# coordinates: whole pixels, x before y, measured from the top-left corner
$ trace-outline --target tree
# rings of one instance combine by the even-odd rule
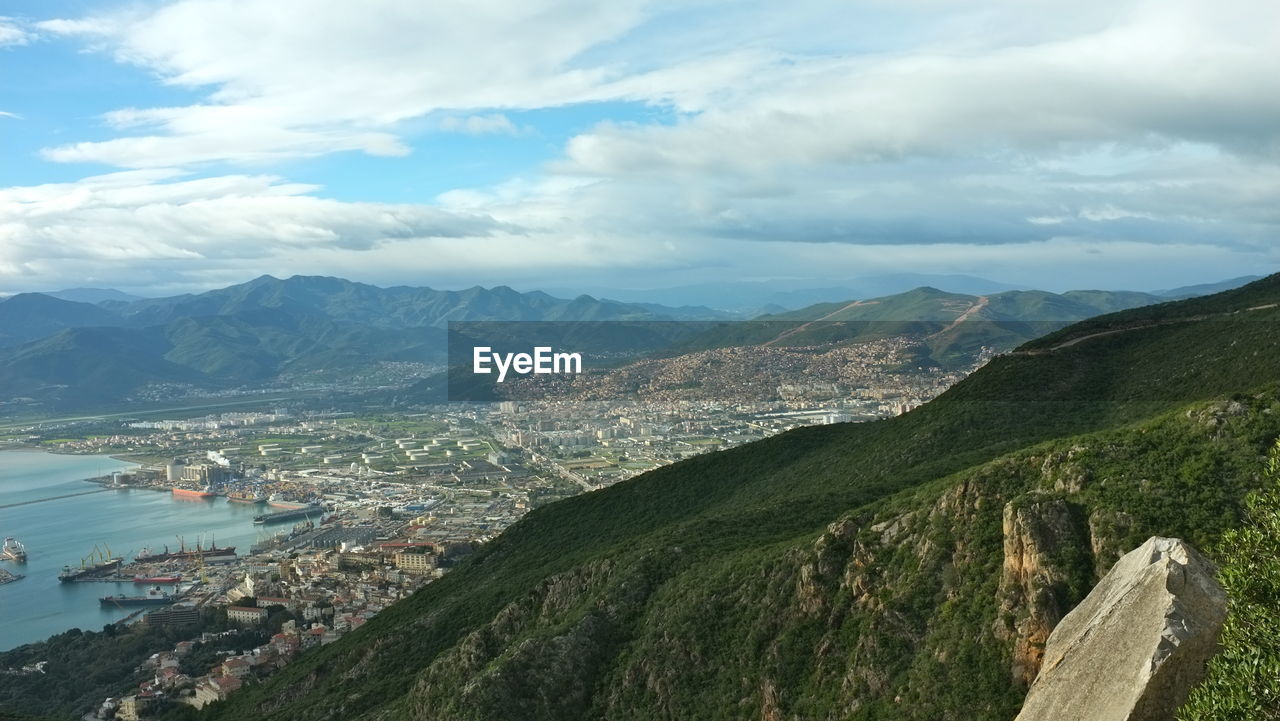
[[[1221,651],[1209,664],[1207,677],[1191,694],[1179,715],[1180,721],[1280,721],[1280,445],[1279,441],[1270,454],[1267,470],[1267,486],[1246,499],[1246,524],[1225,534],[1220,545],[1222,560],[1220,578],[1229,598],[1228,616],[1221,635]]]

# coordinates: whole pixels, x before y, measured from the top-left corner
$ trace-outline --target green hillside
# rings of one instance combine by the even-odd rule
[[[1280,432],[1280,335],[1272,332],[1280,310],[1243,310],[1280,302],[1280,277],[1271,277],[1230,294],[1160,306],[1158,326],[1115,315],[1106,325],[1135,328],[1048,351],[1005,354],[930,404],[902,417],[875,423],[808,428],[659,469],[618,485],[538,509],[450,573],[341,640],[205,714],[208,718],[333,719],[1010,719],[1016,713],[1040,633],[1075,603],[1118,555],[1153,533],[1184,537],[1205,548],[1240,520],[1242,495],[1260,484],[1264,453]],[[1043,548],[1043,576],[1008,577],[1002,549],[1009,533]],[[1228,308],[1243,312],[1197,321]]]
[[[425,363],[441,363],[444,359],[444,331],[433,328],[390,330],[351,324],[338,324],[324,318],[261,310],[240,315],[181,318],[164,325],[139,329],[114,327],[72,328],[52,336],[0,352],[0,396],[22,396],[36,398],[55,408],[82,407],[115,403],[147,385],[167,384],[216,389],[270,381],[285,373],[296,374],[353,372],[383,361],[410,360]]]
[[[1073,321],[1099,314],[1163,302],[1168,299],[1141,292],[1084,290],[1057,294],[1045,291],[1009,291],[983,296],[951,293],[928,287],[886,297],[837,303],[824,303],[793,311],[763,317],[759,320],[898,321],[912,321],[953,322],[966,311],[973,309],[984,312],[982,317],[993,320],[1049,321]]]
[[[1117,291],[1072,291],[1062,294],[1039,291],[1010,291],[983,296],[959,294],[923,287],[904,293],[879,298],[835,303],[822,303],[794,311],[761,316],[746,323],[720,324],[674,348],[671,352],[690,352],[718,347],[757,345],[784,346],[810,346],[862,342],[888,338],[905,337],[921,340],[924,356],[915,362],[950,367],[969,367],[983,348],[1006,350],[1075,322],[1117,310],[1165,302],[1164,298],[1144,293]]]
[[[204,391],[302,380],[324,383],[342,382],[361,373],[376,372],[383,362],[396,361],[431,365],[445,363],[447,324],[452,321],[570,322],[671,321],[725,316],[709,309],[634,305],[582,296],[567,301],[540,292],[520,293],[504,286],[488,289],[477,287],[458,292],[409,287],[382,288],[336,278],[297,276],[283,280],[265,276],[250,282],[196,295],[129,301],[104,301],[100,306],[66,301],[40,294],[23,294],[0,302],[0,399],[33,398],[50,409],[65,410],[106,406],[129,397],[146,386],[179,386]]]
[[[0,347],[14,345],[48,336],[69,328],[117,325],[122,320],[113,313],[91,304],[64,300],[40,293],[22,293],[0,300]]]
[[[69,329],[50,337],[0,352],[0,397],[30,397],[55,405],[63,402],[84,405],[114,401],[145,384],[157,383],[210,385],[212,381],[199,371],[164,358],[171,346],[161,333],[145,330],[102,327]]]

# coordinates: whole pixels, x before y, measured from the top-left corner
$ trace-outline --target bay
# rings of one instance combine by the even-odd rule
[[[97,545],[129,560],[144,548],[177,547],[179,535],[190,545],[200,538],[206,543],[213,537],[220,546],[234,545],[242,555],[261,537],[261,527],[252,525],[252,517],[264,510],[251,504],[228,503],[225,498],[193,500],[172,497],[171,493],[140,489],[109,490],[11,506],[15,504],[99,490],[100,486],[84,480],[135,466],[106,456],[60,455],[32,449],[0,450],[0,538],[11,535],[26,545],[29,558],[25,566],[0,560],[1,568],[27,577],[0,587],[0,650],[7,650],[73,628],[96,630],[129,614],[117,608],[100,608],[98,597],[139,593],[141,588],[130,583],[59,583],[57,575],[64,565],[77,566]]]

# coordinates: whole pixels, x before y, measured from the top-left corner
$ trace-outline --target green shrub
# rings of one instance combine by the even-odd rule
[[[1268,464],[1268,488],[1250,495],[1246,503],[1247,524],[1224,535],[1221,545],[1221,580],[1230,598],[1228,617],[1221,636],[1221,652],[1210,662],[1207,678],[1193,692],[1179,715],[1180,721],[1260,721],[1280,719],[1280,444],[1276,445]]]

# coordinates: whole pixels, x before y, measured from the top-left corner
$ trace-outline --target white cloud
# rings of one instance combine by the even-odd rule
[[[629,0],[607,4],[584,0],[459,0],[425,5],[414,0],[375,0],[360,4],[283,0],[267,4],[233,0],[179,0],[148,10],[37,24],[44,32],[102,39],[118,59],[156,71],[165,83],[210,91],[206,102],[192,106],[119,111],[107,117],[116,127],[150,129],[154,134],[47,149],[48,160],[146,167],[221,159],[250,160],[353,150],[385,155],[407,152],[395,135],[400,122],[444,111],[440,127],[467,132],[510,132],[503,114],[464,115],[467,110],[536,108],[617,99],[667,103],[698,116],[675,128],[606,129],[578,138],[568,149],[571,161],[592,172],[671,167],[749,169],[777,162],[853,162],[994,146],[1045,147],[1063,143],[1186,137],[1280,154],[1276,132],[1280,95],[1263,91],[1280,81],[1280,22],[1270,0],[1122,0],[1094,5],[1061,2],[909,3],[888,19],[876,3],[833,24],[829,4],[805,2],[782,6],[708,2],[703,17],[684,18],[681,3]],[[920,28],[907,46],[876,47],[877,23]],[[795,37],[812,34],[808,49]]]
[[[96,176],[75,182],[0,189],[0,286],[20,287],[36,277],[47,288],[54,278],[72,284],[78,272],[112,276],[127,285],[141,276],[154,281],[168,274],[200,272],[220,268],[236,268],[240,274],[260,263],[288,264],[303,256],[327,252],[366,253],[401,243],[410,247],[444,237],[482,244],[489,237],[518,231],[481,214],[450,211],[427,206],[380,203],[346,203],[313,196],[318,188],[269,176],[239,175],[193,178],[175,169],[151,169]]]
[[[110,127],[147,133],[46,148],[44,158],[59,162],[98,162],[123,167],[159,167],[213,160],[248,161],[356,150],[376,154],[400,154],[406,148],[396,136],[406,121],[440,115],[435,127],[471,133],[524,132],[499,111],[558,107],[578,103],[621,100],[669,105],[687,113],[702,110],[718,96],[747,85],[762,68],[788,62],[782,51],[760,47],[709,52],[704,41],[723,42],[719,26],[703,26],[680,47],[652,52],[671,32],[650,27],[690,4],[667,0],[449,0],[435,3],[401,0],[337,3],[322,0],[279,0],[268,4],[237,0],[178,0],[157,6],[139,6],[84,18],[47,20],[36,25],[47,34],[82,38],[117,59],[153,72],[165,83],[208,93],[204,102],[180,107],[120,109],[105,116]],[[727,16],[753,4],[706,2]],[[827,14],[821,3],[804,0],[810,18]]]
[[[37,22],[35,28],[51,35],[80,36],[88,37],[99,36],[109,36],[118,30],[122,19],[95,18],[82,18],[78,19],[54,19]]]
[[[529,131],[516,126],[505,114],[487,114],[462,117],[450,116],[442,119],[439,125],[440,129],[449,132],[459,132],[472,135],[497,134],[510,135],[518,135]]]
[[[414,0],[376,0],[366,3],[336,3],[319,0],[280,0],[268,4],[235,0],[180,0],[146,12],[41,23],[46,32],[92,36],[106,42],[116,58],[154,71],[168,84],[210,90],[208,102],[185,107],[132,110],[108,116],[112,124],[146,128],[155,134],[50,148],[45,157],[59,161],[96,161],[127,167],[147,167],[219,159],[259,161],[263,158],[351,150],[382,154],[405,152],[391,132],[398,122],[440,112],[486,108],[542,107],[609,97],[610,68],[573,66],[575,56],[630,29],[643,18],[640,0],[600,3],[589,0],[554,2],[455,1],[425,4]]]
[[[113,235],[133,239],[112,252],[201,257],[229,270],[238,255],[298,263],[320,272],[364,271],[406,281],[405,273],[452,273],[497,281],[569,274],[688,275],[850,274],[891,261],[921,269],[1057,279],[1066,265],[1096,269],[1152,252],[1206,269],[1275,263],[1274,238],[1280,222],[1280,94],[1280,7],[1270,0],[1011,0],[875,0],[834,9],[832,2],[515,0],[374,0],[357,4],[311,0],[178,0],[119,13],[38,23],[41,33],[78,37],[204,99],[186,107],[120,107],[103,118],[118,137],[47,148],[45,159],[147,169],[223,161],[262,165],[345,150],[395,157],[411,151],[411,130],[525,135],[517,110],[613,100],[664,105],[663,123],[603,123],[571,139],[557,163],[492,187],[443,193],[435,207],[334,203],[276,178],[226,176],[247,195],[184,185],[198,181],[162,176],[131,192],[151,197],[188,190],[213,193],[212,199],[102,209]],[[400,241],[388,213],[453,229],[428,240]],[[58,211],[56,233],[88,239],[94,214],[77,205]],[[92,179],[65,189],[59,202],[100,193]],[[201,216],[208,204],[218,205],[226,219]],[[488,219],[464,230],[459,218]]]
[[[1280,158],[1280,94],[1261,91],[1280,86],[1280,6],[1258,1],[1146,0],[1119,21],[1078,35],[1036,43],[948,52],[928,49],[871,57],[851,56],[809,61],[767,75],[767,83],[674,126],[604,126],[571,140],[563,170],[613,176],[630,173],[710,172],[731,173],[769,172],[784,166],[872,163],[922,156],[984,156],[1003,152],[1047,154],[1103,142],[1147,146],[1185,141],[1211,144],[1275,160]]]
[[[1125,220],[1084,220],[1081,209],[1139,209],[1196,214],[1221,206],[1228,215],[1244,208],[1269,213],[1263,192],[1276,178],[1246,177],[1229,184],[1228,176],[1245,170],[1235,165],[1218,177],[1201,177],[1169,197],[1148,192],[1144,183],[1122,178],[1102,182],[1091,192],[1076,178],[1077,210],[1043,236],[974,243],[965,233],[997,230],[1030,207],[1043,207],[1042,193],[1060,203],[1063,193],[1030,186],[1001,209],[966,210],[963,184],[946,181],[946,188],[917,188],[922,198],[959,194],[957,202],[918,219],[922,227],[947,230],[916,237],[901,232],[880,238],[868,232],[859,243],[823,242],[829,226],[885,227],[919,199],[900,188],[818,197],[820,181],[805,186],[798,177],[792,194],[777,188],[755,188],[711,198],[686,198],[682,187],[628,186],[576,178],[512,181],[490,191],[448,192],[436,206],[341,202],[315,197],[320,189],[270,176],[236,175],[197,178],[175,168],[128,171],[66,183],[0,189],[0,290],[33,290],[91,284],[161,293],[196,290],[239,282],[260,274],[330,274],[377,282],[459,287],[480,283],[539,287],[670,285],[748,278],[813,278],[840,285],[853,277],[881,272],[965,272],[994,278],[1028,278],[1052,268],[1037,284],[1060,290],[1075,286],[1147,287],[1249,272],[1280,261],[1274,243],[1247,248],[1195,239],[1088,237],[1089,226]],[[743,239],[746,228],[768,229],[770,222],[795,231],[788,240],[765,232],[771,243]],[[1134,277],[1133,268],[1149,270],[1152,256],[1185,276]],[[1092,197],[1109,198],[1112,205],[1092,204]],[[842,200],[846,211],[831,211]]]
[[[350,131],[336,128],[320,129],[299,129],[257,125],[243,119],[243,113],[238,120],[221,126],[211,120],[205,129],[180,134],[117,138],[105,141],[83,142],[43,149],[40,156],[53,162],[95,162],[129,168],[183,166],[232,158],[243,164],[263,164],[295,157],[308,157],[343,151],[356,150],[377,156],[400,156],[409,154],[409,149],[390,133]],[[196,125],[204,113],[194,110],[183,114],[187,126]],[[221,114],[215,111],[207,114],[213,116]]]
[[[8,17],[0,16],[0,48],[14,46],[26,45],[35,37],[20,25],[15,19]]]

